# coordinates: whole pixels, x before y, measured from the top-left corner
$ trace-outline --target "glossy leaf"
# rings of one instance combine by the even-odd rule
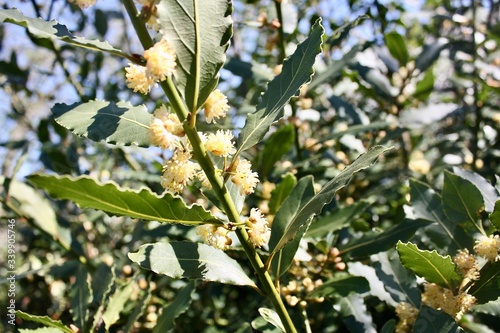
[[[411,243],[406,243],[398,242],[397,247],[401,262],[406,268],[411,270],[419,276],[425,278],[427,282],[436,284],[448,289],[452,289],[460,284],[462,279],[455,269],[456,268],[450,256],[445,257],[440,255],[435,251],[420,250],[417,246]]]
[[[12,23],[27,28],[30,34],[38,38],[54,40],[59,40],[83,48],[102,51],[122,57],[129,58],[129,56],[120,50],[113,47],[106,41],[92,40],[88,40],[82,37],[75,36],[63,25],[59,24],[56,20],[46,21],[40,18],[32,18],[24,16],[18,9],[0,9],[0,23],[7,22]]]
[[[493,212],[496,201],[500,199],[499,194],[495,188],[484,178],[479,174],[472,171],[463,169],[458,167],[453,167],[453,173],[458,176],[471,182],[481,193],[484,201],[485,207],[485,211],[489,212]]]
[[[147,147],[151,145],[148,135],[148,129],[153,117],[144,105],[134,107],[129,102],[120,102],[116,103],[105,101],[94,100],[84,103],[76,103],[71,105],[61,104],[57,104],[51,109],[57,123],[73,132],[77,135],[82,136],[97,142],[102,141],[113,144],[126,145],[137,145]]]
[[[16,201],[18,209],[27,217],[31,218],[35,226],[51,237],[68,250],[75,245],[69,229],[64,227],[58,223],[56,215],[49,201],[40,193],[30,186],[15,180],[11,180],[9,188],[9,196]],[[0,175],[0,182],[2,185],[6,178]]]
[[[235,285],[243,285],[256,287],[254,282],[248,277],[237,261],[231,258],[223,251],[205,244],[186,242],[172,242],[170,243],[158,243],[142,245],[137,252],[127,254],[130,259],[144,268],[151,270],[159,274],[163,274],[173,278],[179,278],[200,279],[204,281],[209,281]]]
[[[83,331],[86,331],[87,322],[89,314],[88,307],[91,300],[90,278],[85,267],[81,265],[78,270],[76,276],[74,284],[70,290],[71,303],[71,307],[70,309],[75,325]]]
[[[413,108],[407,109],[401,112],[399,119],[402,125],[411,128],[420,128],[425,127],[437,122],[454,113],[461,109],[457,104],[453,103],[434,103],[436,104],[425,105],[421,107],[417,108]]]
[[[401,263],[395,251],[389,251],[380,253],[374,256],[378,260],[374,260],[372,264],[375,270],[377,276],[383,283],[385,289],[391,296],[395,302],[407,302],[417,308],[420,308],[420,292],[417,285],[416,277],[412,271],[406,269]]]
[[[277,76],[269,83],[266,91],[263,95],[254,113],[248,115],[246,122],[238,138],[238,150],[237,154],[253,146],[261,140],[268,131],[273,122],[282,117],[282,109],[288,102],[291,97],[295,96],[301,87],[310,81],[313,74],[313,67],[316,57],[321,51],[322,38],[324,31],[320,21],[317,21],[311,29],[309,37],[299,45],[293,55],[284,61],[281,73]]]
[[[344,254],[348,254],[352,258],[364,258],[372,254],[374,254],[391,249],[399,241],[407,241],[415,235],[415,231],[425,227],[431,223],[423,220],[413,220],[405,219],[403,222],[389,228],[382,232],[376,232],[374,231],[366,233],[358,239],[353,239],[347,243],[342,245],[338,245],[338,249]]]
[[[475,296],[477,300],[477,304],[483,304],[498,299],[500,296],[500,260],[495,262],[486,264],[480,271],[480,278],[473,285],[469,291],[469,294]]]
[[[186,311],[191,303],[192,299],[195,289],[195,281],[190,281],[177,292],[174,300],[163,308],[160,316],[159,316],[155,326],[152,333],[160,333],[167,332],[175,328],[174,320]]]
[[[417,318],[413,326],[413,333],[427,333],[431,332],[436,333],[453,333],[462,332],[462,331],[457,324],[454,319],[443,311],[436,310],[427,306],[422,306],[419,311]]]
[[[284,201],[282,205],[276,214],[271,227],[271,237],[269,243],[269,247],[272,254],[276,254],[276,256],[271,256],[273,272],[277,276],[281,276],[289,267],[298,248],[300,238],[297,242],[294,238],[303,235],[304,229],[310,221],[310,217],[298,220],[297,217],[303,208],[315,195],[313,177],[307,176],[299,180],[299,181],[290,194]],[[293,242],[287,251],[284,248],[288,242]],[[280,244],[281,241],[284,245],[275,250]],[[298,236],[299,229],[303,229]]]
[[[180,197],[166,193],[160,197],[147,188],[136,190],[122,188],[113,182],[100,183],[88,176],[81,176],[77,177],[34,174],[28,177],[28,180],[40,188],[44,189],[54,198],[71,200],[83,208],[91,208],[105,211],[109,214],[119,216],[126,216],[146,220],[153,220],[161,222],[176,223],[191,225],[197,225],[206,222],[220,222],[200,205],[187,206]]]
[[[452,221],[472,226],[478,223],[479,215],[484,207],[484,201],[481,193],[475,185],[469,181],[448,171],[444,171],[444,180],[442,192],[442,203],[446,214]],[[471,226],[470,228],[474,230]]]
[[[361,155],[351,164],[330,181],[313,197],[300,207],[300,209],[295,208],[292,214],[286,214],[289,219],[286,223],[282,222],[283,224],[279,231],[272,231],[269,246],[270,246],[271,256],[285,246],[288,242],[292,240],[299,229],[306,224],[307,221],[315,215],[320,213],[323,207],[327,204],[332,201],[337,191],[346,185],[354,174],[359,171],[368,168],[371,164],[375,162],[378,156],[389,149],[382,146],[375,146],[365,153]],[[297,201],[296,197],[294,200]]]
[[[415,63],[415,68],[421,70],[419,71],[424,71],[434,64],[434,62],[438,59],[441,52],[444,49],[448,46],[448,41],[441,37],[436,43],[425,45],[421,53],[417,57]]]
[[[398,60],[400,66],[405,66],[409,60],[409,55],[405,39],[401,35],[396,32],[389,32],[384,35],[385,42],[388,49],[392,56]]]
[[[59,320],[55,320],[51,318],[48,316],[38,316],[29,314],[24,312],[20,310],[16,310],[15,314],[17,319],[18,318],[19,318],[26,321],[30,321],[39,323],[44,325],[47,327],[55,328],[63,332],[64,333],[74,333],[74,331],[70,329],[70,328],[66,326]]]
[[[310,299],[325,297],[336,297],[334,296],[347,297],[350,293],[354,293],[361,294],[367,292],[370,290],[369,284],[366,278],[359,276],[341,275],[326,281],[321,285],[316,288],[308,297]]]
[[[266,140],[260,163],[260,170],[262,175],[267,176],[272,169],[275,163],[280,160],[283,155],[289,152],[294,142],[295,135],[294,126],[295,125],[289,124],[280,128],[275,132]]]
[[[363,296],[357,293],[350,293],[347,297],[341,298],[339,302],[339,306],[335,306],[340,308],[340,312],[343,318],[344,323],[348,328],[350,332],[376,333],[372,317],[366,306],[364,302]]]
[[[120,319],[120,313],[122,312],[129,301],[132,294],[134,290],[134,283],[128,283],[119,287],[111,296],[108,302],[106,309],[103,314],[102,318],[107,330],[113,325]]]
[[[497,200],[495,204],[493,213],[489,215],[492,225],[498,230],[500,230],[500,200]]]
[[[288,174],[282,178],[280,182],[276,187],[271,193],[271,198],[269,202],[269,208],[270,214],[274,215],[281,206],[283,202],[289,195],[291,193],[297,182],[296,177],[292,174]]]
[[[269,323],[273,325],[275,327],[279,329],[283,332],[287,331],[285,330],[280,318],[277,313],[273,310],[268,308],[259,308],[258,310],[260,315]]]
[[[311,226],[306,233],[306,237],[324,237],[327,233],[339,230],[349,225],[354,219],[360,215],[369,207],[371,203],[362,199],[361,201],[345,207],[339,208],[327,215],[320,216],[313,222]]]
[[[419,181],[412,179],[410,181],[410,188],[411,204],[415,218],[422,219],[436,223],[429,226],[424,231],[429,240],[433,242],[434,246],[446,252],[448,251],[453,252],[457,249],[469,248],[473,243],[472,236],[467,234],[458,224],[449,220],[444,211],[441,201],[441,196],[434,191],[430,186]]]
[[[194,112],[200,108],[217,85],[218,81],[218,73],[225,61],[230,38],[232,36],[231,1],[223,0],[204,1],[200,0],[188,0],[168,1],[162,0],[156,5],[159,24],[166,38],[172,45],[177,56],[176,85],[185,101],[189,111]]]

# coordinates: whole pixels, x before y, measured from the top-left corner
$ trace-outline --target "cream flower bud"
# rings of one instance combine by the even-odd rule
[[[129,62],[129,66],[125,68],[126,72],[126,78],[127,86],[135,92],[139,92],[143,94],[148,94],[155,83],[154,77],[150,75],[146,67],[130,63]]]
[[[185,135],[184,129],[179,119],[176,114],[168,112],[165,106],[162,106],[154,111],[154,116],[149,128],[149,135],[151,142],[155,145],[165,149],[173,149],[176,144],[179,138]]]
[[[222,227],[218,227],[214,225],[210,224],[205,224],[197,227],[196,230],[197,233],[205,243],[216,248],[223,250],[227,248],[232,242],[231,238],[228,237],[228,230]]]
[[[144,52],[144,58],[147,60],[146,67],[153,77],[160,82],[164,80],[172,75],[175,69],[176,65],[176,56],[174,50],[170,45],[167,40],[163,39],[156,43],[150,48]]]
[[[225,131],[219,130],[215,133],[208,133],[205,144],[205,149],[210,152],[217,156],[221,156],[226,157],[235,153],[236,151],[233,145],[232,140],[234,137],[230,130]]]
[[[240,187],[239,191],[241,195],[247,195],[253,193],[255,187],[259,181],[257,173],[252,171],[250,162],[244,159],[240,159],[235,163],[234,172],[231,178],[232,182],[236,185]]]
[[[404,302],[400,302],[396,307],[395,311],[398,317],[399,317],[399,321],[396,327],[396,333],[403,332],[409,332],[411,327],[415,322],[418,315],[418,309],[408,303]]]
[[[476,245],[474,247],[475,252],[480,256],[485,258],[491,262],[498,260],[498,257],[500,245],[500,239],[498,235],[490,235],[489,237],[485,236],[480,236],[482,237],[476,241]]]
[[[251,208],[250,217],[247,219],[246,224],[248,231],[249,238],[252,243],[255,247],[261,247],[266,244],[267,244],[270,238],[271,232],[270,228],[269,228],[267,219],[265,219],[259,210],[255,208]]]
[[[459,250],[453,258],[453,262],[457,265],[459,271],[463,277],[472,280],[476,280],[479,278],[479,274],[478,270],[477,261],[475,256],[469,253],[468,249],[463,250]]]
[[[215,122],[214,118],[221,118],[225,117],[227,112],[230,108],[227,98],[220,90],[216,89],[209,96],[204,105],[204,112],[207,123]]]

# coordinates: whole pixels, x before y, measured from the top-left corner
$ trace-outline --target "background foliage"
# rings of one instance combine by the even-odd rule
[[[261,180],[276,184],[272,197],[263,186],[247,200],[255,206],[266,207],[273,216],[296,183],[312,175],[316,184],[325,185],[368,149],[380,145],[393,148],[379,157],[378,163],[356,175],[317,216],[305,233],[296,258],[286,274],[274,266],[272,271],[282,276],[281,286],[300,285],[288,297],[294,319],[307,313],[312,332],[390,332],[396,318],[394,306],[403,300],[419,306],[420,292],[414,272],[437,284],[454,285],[458,282],[453,267],[445,278],[412,266],[412,254],[432,259],[432,250],[444,258],[462,248],[472,248],[478,223],[490,233],[500,228],[500,223],[492,217],[499,195],[500,131],[500,1],[308,1],[280,2],[262,1],[233,1],[233,35],[218,87],[227,94],[233,109],[221,128],[241,129],[247,116],[263,103],[258,99],[282,62],[307,36],[319,16],[326,31],[311,83],[285,107],[285,115],[260,144],[244,146],[242,154],[253,161]],[[158,200],[162,156],[158,149],[116,145],[113,138],[100,143],[70,134],[63,118],[67,105],[97,100],[123,101],[152,111],[162,92],[155,88],[149,96],[137,95],[125,86],[123,69],[129,60],[117,56],[113,44],[129,55],[143,52],[120,2],[104,1],[84,11],[66,1],[33,1],[18,3],[23,15],[57,20],[76,36],[109,41],[110,54],[46,39],[13,24],[1,24],[0,119],[5,128],[0,135],[2,218],[17,218],[18,252],[17,305],[23,312],[72,323],[84,330],[96,327],[98,331],[163,332],[232,332],[273,331],[267,301],[253,290],[251,280],[243,287],[207,282],[180,280],[141,269],[127,253],[136,253],[143,244],[166,240],[182,246],[184,240],[197,240],[190,226],[158,223],[152,215],[143,220],[113,216],[66,201],[52,200],[32,186],[43,187],[44,175],[25,176],[37,172],[76,176],[82,187],[87,179],[112,180],[122,187],[150,187],[145,200]],[[499,262],[488,268],[492,284],[473,290],[484,305],[475,308],[461,325],[472,332],[499,331]],[[458,329],[451,318],[424,306],[415,327],[424,332],[427,325]],[[241,250],[233,249],[227,253],[244,267],[249,267]],[[195,204],[200,194],[193,187],[187,201]],[[308,291],[308,281],[324,281],[320,288]],[[115,190],[107,185],[93,190],[114,195]],[[26,319],[20,327],[26,329],[40,326]],[[114,112],[121,105],[102,106]],[[308,300],[307,308],[299,301]]]

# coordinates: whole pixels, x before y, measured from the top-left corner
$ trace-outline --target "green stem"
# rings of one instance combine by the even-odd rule
[[[279,23],[278,29],[279,39],[278,45],[280,53],[278,61],[278,63],[282,64],[286,56],[285,41],[285,39],[283,27],[283,17],[281,4],[281,0],[276,0],[274,1],[277,14],[277,16]]]
[[[172,79],[169,78],[160,84],[169,100],[172,107],[180,120],[184,122],[184,130],[193,148],[193,155],[205,173],[229,220],[237,225],[243,225],[240,215],[224,183],[224,179],[216,172],[216,169],[210,157],[206,151],[197,132],[196,128],[190,120],[195,114],[190,112],[178,92]],[[248,235],[244,227],[237,227],[236,232],[237,236],[259,279],[268,298],[273,305],[281,320],[287,332],[293,333],[297,332],[278,291],[273,285],[272,279],[268,271],[264,269],[264,264],[252,244],[250,243]],[[140,21],[137,10],[132,0],[122,0],[134,27],[144,48],[147,49],[153,45],[153,41],[143,22]]]

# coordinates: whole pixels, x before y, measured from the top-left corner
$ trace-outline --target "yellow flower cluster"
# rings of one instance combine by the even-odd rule
[[[255,208],[251,208],[250,215],[246,222],[246,224],[248,231],[249,238],[252,244],[256,247],[261,247],[266,244],[267,244],[270,238],[271,232],[268,223],[267,219],[263,217],[263,216],[259,210]]]
[[[191,153],[186,151],[177,150],[172,157],[166,164],[163,169],[163,174],[161,178],[161,184],[167,191],[175,193],[180,193],[189,182],[192,181],[200,168],[198,163],[190,161]]]
[[[247,195],[253,193],[256,186],[259,181],[257,172],[252,172],[251,163],[247,160],[239,158],[234,165],[235,165],[234,170],[231,177],[232,182],[239,187],[239,191],[241,195]]]
[[[154,115],[152,123],[150,125],[149,137],[152,144],[165,149],[174,149],[178,144],[180,137],[183,137],[185,133],[182,124],[176,114],[167,111],[166,107],[163,105],[154,111]]]
[[[395,333],[402,333],[409,332],[411,327],[415,322],[417,318],[419,310],[410,304],[406,302],[400,302],[396,307],[395,311],[399,319],[397,326],[396,324]]]
[[[424,286],[424,292],[422,295],[422,303],[435,309],[443,311],[457,320],[474,305],[476,301],[475,297],[462,291],[459,292],[458,295],[454,295],[450,289],[444,288],[433,283],[426,283]]]
[[[464,279],[475,280],[479,279],[479,273],[478,268],[477,261],[475,256],[469,253],[468,249],[463,250],[459,250],[453,258],[453,260],[459,270],[460,273]]]
[[[197,233],[205,243],[219,249],[223,250],[227,248],[232,242],[231,238],[228,237],[229,230],[223,227],[218,227],[214,225],[210,224],[205,224],[197,227]]]
[[[474,251],[480,256],[486,258],[489,262],[494,262],[499,259],[500,239],[499,235],[490,235],[489,237],[485,236],[481,236],[481,238],[475,242]]]
[[[156,82],[160,82],[173,75],[176,65],[176,56],[174,50],[166,39],[162,39],[149,49],[144,52],[144,57],[146,61],[146,67],[135,64],[129,63],[129,66],[125,68],[126,72],[126,76],[127,86],[136,92],[140,92],[144,94],[148,93]]]
[[[220,90],[216,89],[209,96],[204,105],[204,112],[207,123],[215,122],[214,118],[221,118],[225,117],[227,112],[230,108],[227,98]]]

